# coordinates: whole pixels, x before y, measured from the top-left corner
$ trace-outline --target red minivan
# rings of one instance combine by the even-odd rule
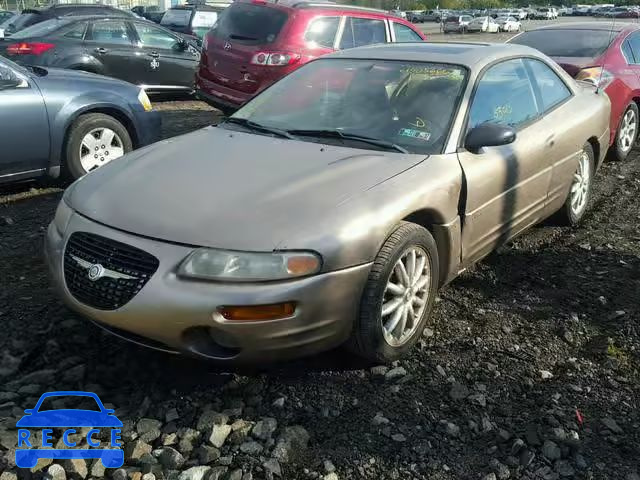
[[[379,43],[396,42],[421,42],[426,39],[423,33],[406,20],[390,15],[383,11],[347,5],[340,5],[329,2],[312,2],[296,0],[280,0],[276,2],[261,0],[237,0],[221,13],[216,24],[204,37],[200,63],[195,80],[197,93],[200,98],[228,113],[232,112],[259,92],[287,74],[314,58],[337,50]]]

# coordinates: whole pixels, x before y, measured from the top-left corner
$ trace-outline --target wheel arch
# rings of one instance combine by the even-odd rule
[[[427,208],[414,211],[404,217],[402,221],[414,223],[426,229],[431,234],[435,241],[438,253],[438,261],[440,269],[439,274],[439,282],[440,286],[444,285],[456,275],[460,264],[461,238],[460,222],[458,217],[452,222],[447,223],[447,219],[444,218],[441,213],[434,209]]]
[[[139,143],[138,134],[136,130],[135,125],[132,119],[126,112],[114,105],[94,106],[89,105],[75,112],[68,120],[65,127],[64,134],[60,147],[59,154],[59,164],[62,165],[65,160],[65,151],[71,130],[73,125],[80,116],[90,114],[99,113],[113,117],[121,123],[130,135],[134,149],[139,147]]]

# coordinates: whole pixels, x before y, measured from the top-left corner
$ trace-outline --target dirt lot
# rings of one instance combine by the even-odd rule
[[[390,368],[363,364],[340,351],[258,372],[224,373],[207,364],[147,351],[109,336],[65,309],[51,291],[41,259],[43,234],[60,197],[59,191],[16,186],[0,191],[0,465],[1,479],[26,478],[77,479],[109,477],[120,480],[311,479],[484,479],[557,478],[638,480],[640,457],[640,207],[640,158],[636,155],[626,164],[606,164],[599,174],[591,212],[581,228],[574,230],[541,225],[494,254],[443,290],[420,347],[410,358]],[[15,468],[13,461],[17,437],[14,427],[24,408],[32,408],[40,393],[52,390],[86,390],[98,393],[124,422],[126,469],[106,470],[82,460],[62,462],[64,468],[43,462],[31,472]],[[216,113],[196,102],[162,103],[167,137],[216,121]]]

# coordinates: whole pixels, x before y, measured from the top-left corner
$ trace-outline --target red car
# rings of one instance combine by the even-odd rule
[[[337,50],[378,43],[397,42],[421,42],[426,39],[423,33],[407,21],[379,10],[327,2],[312,2],[296,0],[281,0],[277,2],[258,0],[237,0],[221,13],[217,22],[204,38],[200,63],[195,80],[198,97],[228,113],[236,109],[268,86],[305,63],[317,57]]]
[[[624,160],[632,149],[637,138],[639,128],[640,74],[640,25],[633,23],[589,22],[549,26],[525,32],[513,38],[509,42],[531,46],[551,57],[571,75],[578,80],[584,80],[592,83],[605,91],[611,100],[610,141],[609,157],[613,159]]]

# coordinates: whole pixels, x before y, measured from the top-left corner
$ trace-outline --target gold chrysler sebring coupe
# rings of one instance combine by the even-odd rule
[[[579,84],[540,52],[518,45],[416,43],[366,47],[343,51],[308,63],[261,93],[224,122],[135,151],[85,176],[67,189],[47,233],[46,259],[59,293],[70,307],[114,334],[148,347],[227,362],[257,362],[306,355],[345,343],[355,352],[374,361],[391,361],[408,354],[428,323],[437,289],[501,244],[551,214],[570,225],[578,224],[588,208],[594,175],[608,148],[610,107],[607,97],[590,85]]]

